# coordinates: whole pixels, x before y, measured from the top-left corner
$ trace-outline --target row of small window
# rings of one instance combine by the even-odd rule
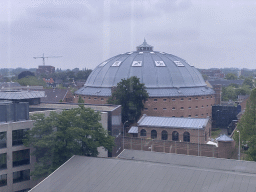
[[[172,110],[176,110],[176,108],[174,107],[172,107]],[[184,110],[184,107],[181,107],[180,110]],[[149,108],[144,108],[145,111],[149,110],[147,109]],[[167,110],[167,108],[163,108],[163,110]],[[195,109],[198,109],[198,106],[196,106]],[[188,109],[193,109],[190,107],[188,107]],[[202,108],[204,108],[203,104],[201,107]],[[154,110],[157,110],[157,108],[154,108]],[[205,107],[210,107],[208,105]],[[211,106],[212,106],[212,105],[211,104]]]
[[[206,99],[212,98],[212,96],[210,97],[207,96]],[[181,98],[180,101],[184,101],[184,98]],[[176,101],[175,97],[174,99],[173,97],[172,101]],[[191,99],[193,98],[188,98],[189,101],[193,100]],[[162,100],[166,102],[167,100],[168,99],[164,99]],[[158,99],[154,99],[154,101],[158,101]],[[195,100],[198,100],[198,97],[196,97]],[[201,97],[202,100],[204,100],[204,97]],[[148,101],[147,99],[146,101]],[[178,99],[177,98],[177,100],[178,100]]]
[[[22,145],[23,143],[23,139],[24,139],[26,134],[29,129],[19,129],[21,130],[16,130],[12,131],[12,146]],[[6,132],[0,132],[0,148],[6,148],[7,146],[7,139]]]
[[[13,167],[21,166],[22,165],[26,165],[30,164],[30,150],[28,149],[24,150],[15,151],[12,153],[13,159]],[[7,167],[7,154],[5,153],[1,154],[0,155],[0,170],[2,169],[6,169]]]
[[[27,170],[17,171],[18,172],[13,172],[13,183],[17,183],[20,182],[30,180],[30,171],[28,168]],[[7,174],[2,174],[4,175],[0,175],[0,187],[8,185],[7,184]],[[25,192],[31,189],[22,189],[24,190],[15,191],[18,192]]]
[[[98,100],[97,96],[96,98],[95,96],[94,100]],[[91,100],[91,97],[88,97],[88,100]],[[101,101],[104,101],[104,98],[101,98]],[[77,95],[76,97],[78,98],[80,96]],[[82,97],[85,99],[86,99],[86,97]]]
[[[172,141],[179,141],[179,133],[177,131],[173,131],[172,134]],[[183,141],[186,142],[190,142],[190,133],[188,132],[184,132],[183,135]],[[164,130],[161,133],[161,139],[164,140],[168,140],[168,132]],[[152,130],[151,133],[151,139],[156,139],[157,137],[157,132],[156,130]],[[140,136],[147,136],[147,133],[145,129],[142,129],[140,132]]]

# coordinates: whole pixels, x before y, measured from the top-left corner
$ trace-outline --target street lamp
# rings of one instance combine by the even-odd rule
[[[123,127],[123,151],[124,149],[124,129],[125,125],[128,121],[128,120],[124,122]]]
[[[240,160],[240,131],[238,129],[237,131],[239,134],[239,145],[238,156],[238,160]]]

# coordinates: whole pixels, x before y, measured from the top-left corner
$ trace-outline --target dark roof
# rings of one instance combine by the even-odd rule
[[[242,85],[244,81],[245,80],[233,80],[221,79],[218,79],[214,80],[208,80],[209,83],[213,86],[213,85],[217,85],[219,84],[225,87],[230,85],[231,84],[235,84]]]
[[[41,98],[41,102],[48,103],[56,103],[60,102],[60,100],[64,101],[64,99],[69,90],[67,89],[44,89],[45,93],[45,97],[43,98]]]
[[[135,151],[142,154],[138,156],[129,150],[126,159],[102,158],[98,158],[82,156],[74,156],[48,177],[32,189],[31,192],[57,191],[66,192],[72,191],[73,192],[87,191],[108,192],[130,191],[143,192],[168,191],[173,192],[182,191],[193,192],[203,191],[214,192],[219,191],[254,192],[256,187],[256,176],[255,172],[256,162],[251,162],[201,157],[197,157],[200,161],[193,161],[194,156],[186,156],[163,153]],[[183,157],[187,157],[188,161],[184,162]],[[142,160],[137,158],[142,156]],[[174,165],[173,161],[178,163]],[[218,169],[214,168],[219,165]]]

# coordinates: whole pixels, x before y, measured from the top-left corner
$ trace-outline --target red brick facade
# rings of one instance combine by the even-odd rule
[[[150,98],[146,101],[144,106],[145,108],[142,113],[145,114],[149,116],[155,116],[176,117],[189,117],[196,118],[194,117],[202,118],[211,117],[212,115],[212,110],[211,106],[215,104],[215,95],[207,95],[203,96],[181,97],[172,97]],[[85,103],[94,104],[107,104],[107,99],[110,97],[89,96],[81,95],[81,96]],[[77,103],[79,98],[79,95],[75,95],[74,102]]]
[[[200,144],[204,144],[208,142],[209,141],[211,126],[211,124],[209,120],[207,126],[203,129],[194,129],[178,128],[174,128],[170,127],[166,128],[156,127],[138,127],[138,137],[146,139],[151,139],[151,131],[154,130],[157,132],[157,138],[154,139],[158,140],[162,140],[162,131],[166,131],[168,134],[167,142],[168,141],[173,141],[172,136],[172,135],[174,131],[178,132],[179,136],[178,141],[180,142],[184,142],[183,137],[184,133],[187,132],[190,134],[190,143],[198,143],[198,139]],[[141,131],[142,129],[146,130],[146,136],[141,136]]]

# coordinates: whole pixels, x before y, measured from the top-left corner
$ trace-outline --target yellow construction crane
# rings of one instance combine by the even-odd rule
[[[44,52],[42,57],[33,57],[34,59],[41,58],[43,59],[43,66],[45,66],[45,58],[48,58],[46,59],[51,58],[58,58],[63,56],[51,56],[45,57],[44,54]]]

